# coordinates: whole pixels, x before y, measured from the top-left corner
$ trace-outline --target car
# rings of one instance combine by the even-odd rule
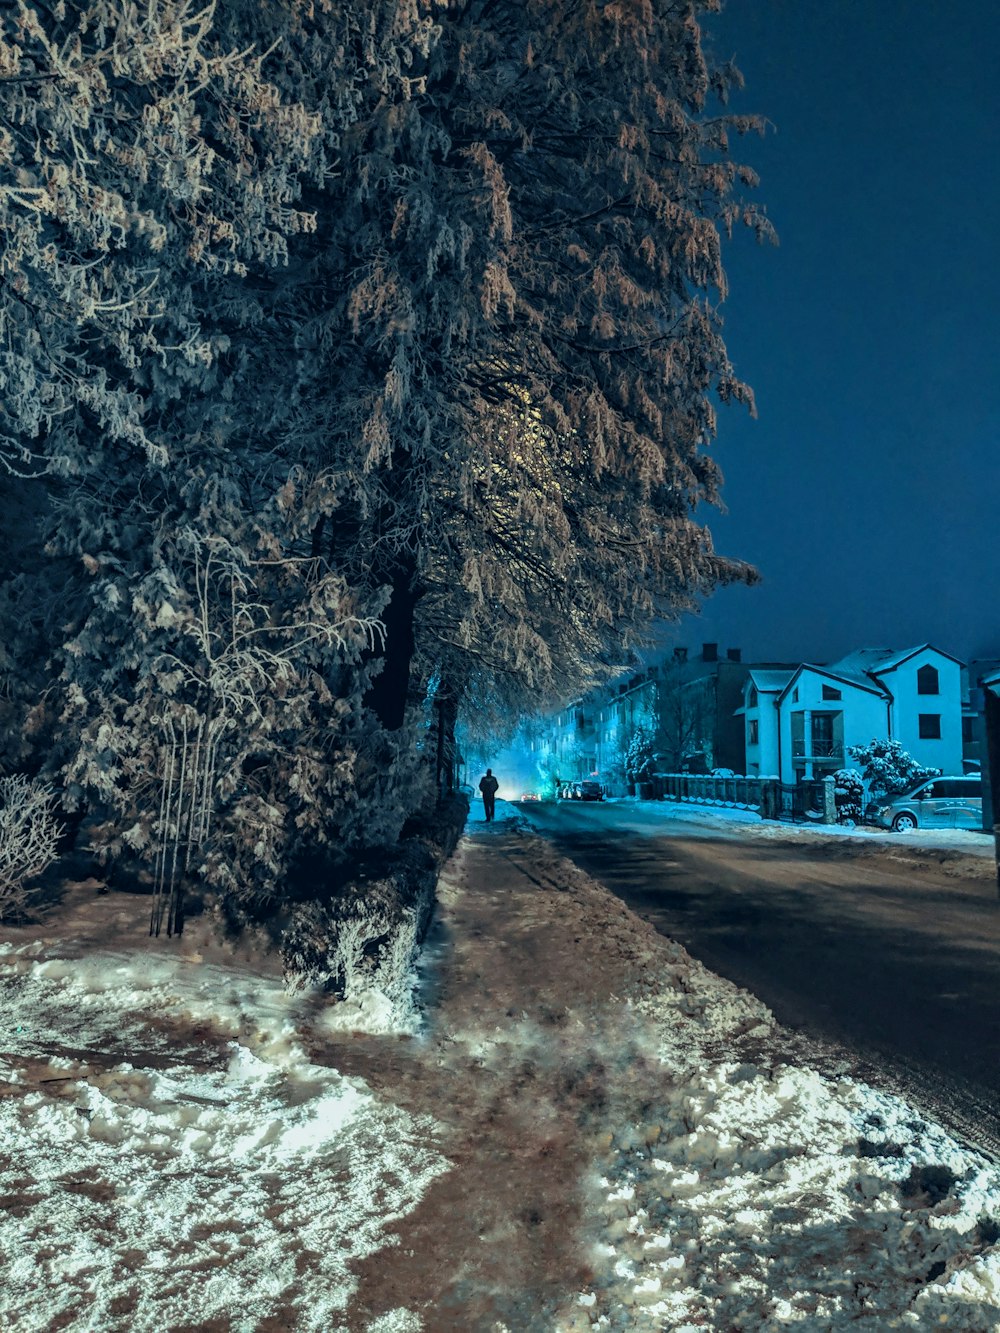
[[[586,779],[575,785],[579,788],[579,795],[578,799],[585,801],[590,800],[603,800],[604,792],[602,785],[596,780],[590,779]]]
[[[906,793],[887,795],[870,803],[865,811],[867,821],[901,833],[919,828],[951,828],[982,829],[982,780],[978,775],[955,776],[938,777],[919,784]]]
[[[536,802],[540,800],[538,793],[531,791],[522,793],[520,800],[523,802]]]

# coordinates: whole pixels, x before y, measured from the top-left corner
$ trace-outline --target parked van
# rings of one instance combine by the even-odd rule
[[[979,775],[938,777],[920,784],[909,792],[880,798],[867,806],[866,818],[879,826],[905,832],[917,828],[955,828],[982,829],[982,781]]]

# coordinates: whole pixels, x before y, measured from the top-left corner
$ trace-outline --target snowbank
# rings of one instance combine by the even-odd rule
[[[273,982],[236,969],[186,964],[182,959],[103,951],[80,958],[61,957],[37,944],[0,946],[0,1005],[5,1018],[0,1101],[0,1251],[10,1258],[0,1296],[0,1325],[29,1333],[57,1326],[72,1330],[151,1330],[222,1322],[233,1329],[255,1328],[268,1318],[277,1326],[328,1333],[338,1328],[353,1288],[349,1265],[384,1244],[386,1226],[413,1207],[433,1178],[448,1166],[433,1147],[434,1127],[377,1100],[362,1082],[310,1062],[301,1045],[296,1008],[307,1003]],[[380,1327],[418,1327],[401,1315]]]
[[[989,866],[995,855],[993,838],[979,831],[963,829],[914,830],[907,833],[898,833],[867,826],[849,826],[763,821],[757,812],[734,806],[703,806],[665,801],[639,802],[629,797],[606,802],[614,806],[616,826],[647,835],[668,834],[673,830],[691,836],[737,838],[741,840],[790,841],[816,845],[826,842],[854,843],[874,853],[894,854],[901,849],[954,851],[984,861],[984,873],[990,873]]]
[[[616,1124],[594,1187],[599,1224],[595,1258],[598,1280],[578,1297],[578,1311],[563,1326],[694,1332],[708,1327],[754,1333],[795,1326],[812,1330],[914,1328],[941,1326],[981,1333],[1000,1325],[1000,1170],[926,1119],[905,1102],[851,1078],[832,1079],[808,1067],[746,1063],[736,1056],[748,1036],[763,1050],[776,1024],[756,998],[714,975],[672,942],[661,985],[631,1006],[649,1026],[649,1054],[661,1070],[641,1123]]]

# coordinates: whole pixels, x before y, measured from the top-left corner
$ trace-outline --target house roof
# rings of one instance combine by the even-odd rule
[[[825,678],[837,681],[876,695],[881,698],[892,698],[881,683],[857,670],[843,670],[838,663],[831,666],[803,663],[794,672],[779,696],[778,703],[782,702],[794,684],[805,671],[812,672]]]
[[[917,654],[927,650],[963,666],[961,660],[929,643],[924,643],[903,650],[863,648],[857,649],[829,665],[831,670],[845,669],[850,672],[866,673],[876,676],[892,671]]]
[[[794,674],[793,670],[781,670],[758,668],[751,668],[748,678],[755,685],[759,692],[780,692]]]
[[[988,689],[993,693],[1000,693],[1000,668],[985,675],[980,678],[980,684],[983,688]]]

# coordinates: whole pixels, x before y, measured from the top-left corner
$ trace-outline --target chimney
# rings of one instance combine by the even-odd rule
[[[727,648],[727,659],[731,662],[737,663],[741,662],[741,648]]]
[[[704,643],[702,651],[702,660],[707,663],[710,662],[716,662],[718,659],[718,643]]]

